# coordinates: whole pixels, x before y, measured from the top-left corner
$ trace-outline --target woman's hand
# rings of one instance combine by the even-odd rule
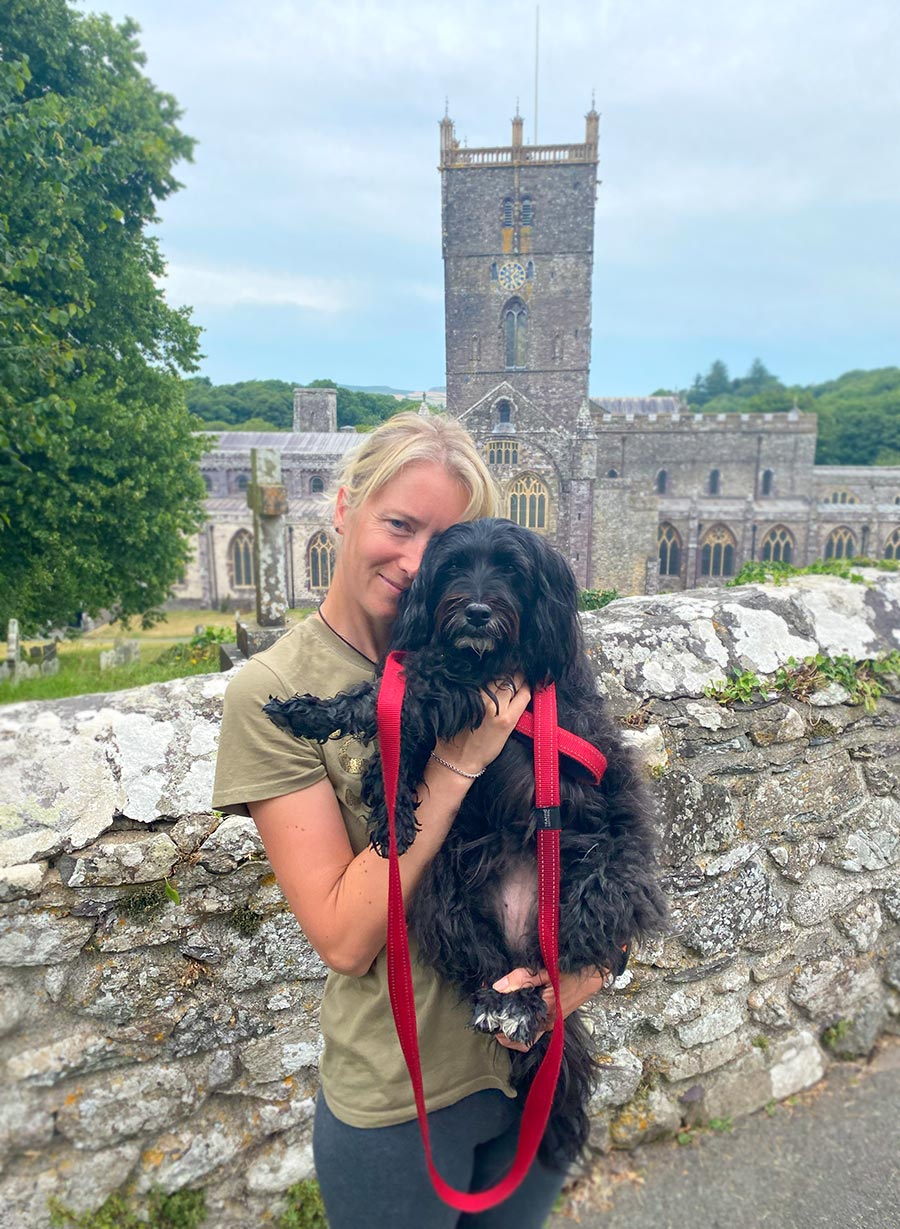
[[[560,989],[563,1018],[567,1017],[606,985],[609,974],[606,970],[594,970],[575,974],[560,973]],[[556,1018],[556,1003],[548,972],[545,968],[534,973],[525,968],[518,968],[493,984],[493,989],[505,993],[519,990],[527,986],[544,986],[543,996],[548,1009],[543,1032],[551,1031]],[[495,1039],[506,1048],[526,1052],[532,1047],[522,1043],[514,1042],[500,1032]]]
[[[465,730],[451,740],[439,740],[434,747],[435,755],[453,765],[463,773],[474,776],[481,773],[499,754],[530,701],[531,692],[523,676],[517,675],[511,679],[499,681],[482,692],[485,716],[476,730]]]

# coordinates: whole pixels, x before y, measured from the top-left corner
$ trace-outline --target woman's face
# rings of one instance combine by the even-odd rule
[[[348,507],[343,488],[338,492],[335,522],[343,537],[339,565],[345,599],[361,606],[368,617],[377,621],[394,621],[401,592],[410,586],[418,570],[422,555],[430,539],[461,519],[469,503],[468,493],[460,482],[436,462],[422,461],[408,464],[389,482],[357,507]]]

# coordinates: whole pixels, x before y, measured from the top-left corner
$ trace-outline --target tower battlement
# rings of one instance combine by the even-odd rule
[[[791,411],[756,413],[731,412],[715,414],[705,414],[691,411],[639,412],[603,409],[597,407],[593,417],[594,428],[600,431],[647,431],[669,432],[676,430],[684,432],[735,432],[755,434],[761,431],[800,434],[815,434],[817,430],[817,414]]]

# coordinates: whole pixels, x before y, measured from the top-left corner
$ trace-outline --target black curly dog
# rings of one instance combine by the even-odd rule
[[[665,905],[656,880],[650,810],[634,764],[598,695],[581,636],[575,578],[565,559],[538,535],[507,520],[484,519],[453,526],[430,541],[414,583],[401,600],[390,648],[407,650],[396,821],[400,852],[415,840],[417,793],[435,740],[451,738],[483,720],[485,692],[520,672],[531,686],[552,681],[556,684],[559,724],[599,747],[609,763],[599,787],[589,783],[574,763],[561,756],[561,865],[560,971],[569,973],[603,968],[617,974],[624,968],[623,945],[662,926]],[[536,970],[543,965],[537,935],[537,884],[532,741],[514,733],[496,759],[472,785],[448,835],[408,905],[408,920],[422,956],[473,1003],[473,1028],[530,1044],[541,1033],[546,1007],[539,987],[502,995],[489,987],[517,966]],[[566,1019],[564,1064],[540,1156],[544,1162],[562,1168],[583,1151],[590,1131],[587,1109],[595,1072],[589,1035],[577,1011]],[[270,701],[264,709],[274,722],[298,736],[323,741],[338,730],[367,742],[376,737],[377,680],[326,700],[309,695]],[[363,773],[362,796],[370,809],[369,827],[374,848],[387,855],[388,830],[380,756],[376,750]],[[511,1051],[512,1081],[519,1091],[528,1088],[547,1044],[544,1036],[526,1053]]]

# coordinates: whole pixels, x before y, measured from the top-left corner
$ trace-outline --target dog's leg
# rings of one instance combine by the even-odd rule
[[[376,734],[375,701],[375,685],[370,682],[365,682],[326,700],[309,694],[295,696],[287,700],[280,700],[272,697],[262,709],[276,725],[289,731],[296,737],[302,737],[324,742],[333,734],[351,734],[364,742],[370,742]]]

